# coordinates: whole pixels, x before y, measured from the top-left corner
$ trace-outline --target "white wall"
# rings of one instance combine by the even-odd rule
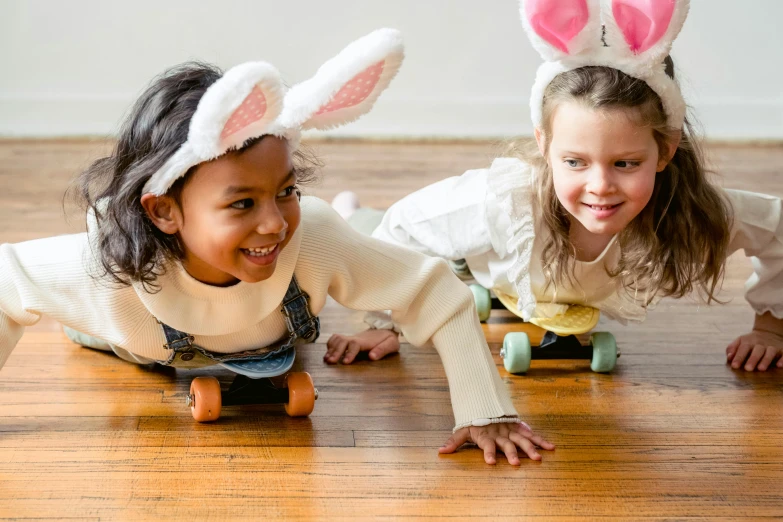
[[[362,136],[413,136],[498,137],[531,133],[526,100],[540,59],[527,42],[518,19],[517,0],[221,0],[139,0],[120,2],[93,0],[0,0],[0,136],[56,136],[112,133],[129,104],[152,77],[171,65],[194,57],[227,67],[247,60],[266,60],[276,65],[291,84],[308,78],[320,64],[354,39],[379,27],[397,27],[405,36],[407,57],[400,74],[369,116],[335,133]],[[711,139],[783,139],[783,32],[779,28],[783,15],[782,0],[692,0],[691,14],[673,50],[686,96]]]

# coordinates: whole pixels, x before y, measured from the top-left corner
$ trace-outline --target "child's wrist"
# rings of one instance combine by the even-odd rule
[[[755,331],[770,333],[778,335],[783,337],[783,319],[776,319],[769,311],[762,314],[756,314],[754,322],[753,329]]]

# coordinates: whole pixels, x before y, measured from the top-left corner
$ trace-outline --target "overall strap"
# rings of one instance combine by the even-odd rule
[[[177,351],[192,347],[194,340],[194,336],[175,329],[167,325],[162,322],[158,321],[162,327],[166,340],[166,344],[164,344],[164,348]]]
[[[309,295],[300,288],[294,275],[292,278],[282,303],[281,310],[284,316],[289,335],[288,339],[278,348],[272,351],[277,353],[290,348],[297,344],[314,342],[320,334],[320,322],[318,317],[312,315],[309,306]],[[195,351],[205,351],[194,344],[194,336],[185,332],[176,329],[158,320],[162,328],[166,339],[164,348],[172,351],[169,363],[173,360],[176,354],[180,352],[180,358],[184,361],[191,361],[195,356]]]
[[[292,278],[282,303],[281,311],[284,315],[286,323],[290,336],[286,345],[291,345],[296,344],[296,341],[301,339],[304,343],[311,343],[315,341],[320,334],[320,322],[318,317],[312,315],[309,306],[309,295],[301,289],[295,276],[292,276]]]
[[[168,360],[160,363],[168,365],[172,364],[178,353],[181,360],[191,364],[196,354],[194,347],[194,336],[176,329],[158,320],[163,330],[167,342],[163,345],[166,350],[171,350]]]

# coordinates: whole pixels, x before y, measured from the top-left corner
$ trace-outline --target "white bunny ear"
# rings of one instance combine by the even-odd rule
[[[241,147],[246,140],[270,133],[281,111],[284,90],[277,69],[265,62],[249,62],[232,68],[205,91],[191,120],[187,140],[145,184],[142,193],[164,194],[178,178],[185,174],[192,166],[215,158],[232,149]]]
[[[265,134],[271,123],[276,120],[282,109],[283,88],[278,71],[271,65],[265,62],[250,62],[233,67],[205,92],[191,121],[188,140],[194,152],[201,157],[216,157],[233,148],[240,147],[247,139]]]
[[[335,57],[323,64],[312,78],[291,88],[285,97],[283,111],[279,121],[282,127],[291,130],[332,128],[352,121],[369,111],[380,94],[387,87],[398,71],[404,56],[401,34],[395,29],[380,29],[352,43]]]
[[[660,64],[670,51],[672,43],[681,30],[689,9],[689,0],[603,0],[602,10],[606,27],[605,39],[612,51],[619,56],[635,57],[634,59],[640,62]]]
[[[524,28],[533,45],[545,61],[555,61],[601,47],[601,12],[599,0],[520,0],[520,12]]]

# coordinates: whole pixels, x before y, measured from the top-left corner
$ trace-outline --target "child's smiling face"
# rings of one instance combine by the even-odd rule
[[[186,252],[183,264],[189,274],[203,283],[225,286],[241,281],[256,282],[270,278],[274,272],[279,255],[289,242],[300,222],[300,211],[295,173],[287,141],[271,135],[238,152],[231,152],[214,160],[198,165],[183,186],[179,205],[174,206],[172,212],[178,233]]]
[[[624,109],[595,110],[575,102],[562,102],[553,113],[547,160],[552,170],[554,187],[558,199],[569,213],[571,218],[572,238],[606,244],[611,237],[624,229],[644,208],[650,200],[655,184],[656,173],[664,169],[668,161],[659,157],[658,146],[651,129],[637,125],[633,114]],[[537,130],[536,135],[543,153],[543,138]]]

